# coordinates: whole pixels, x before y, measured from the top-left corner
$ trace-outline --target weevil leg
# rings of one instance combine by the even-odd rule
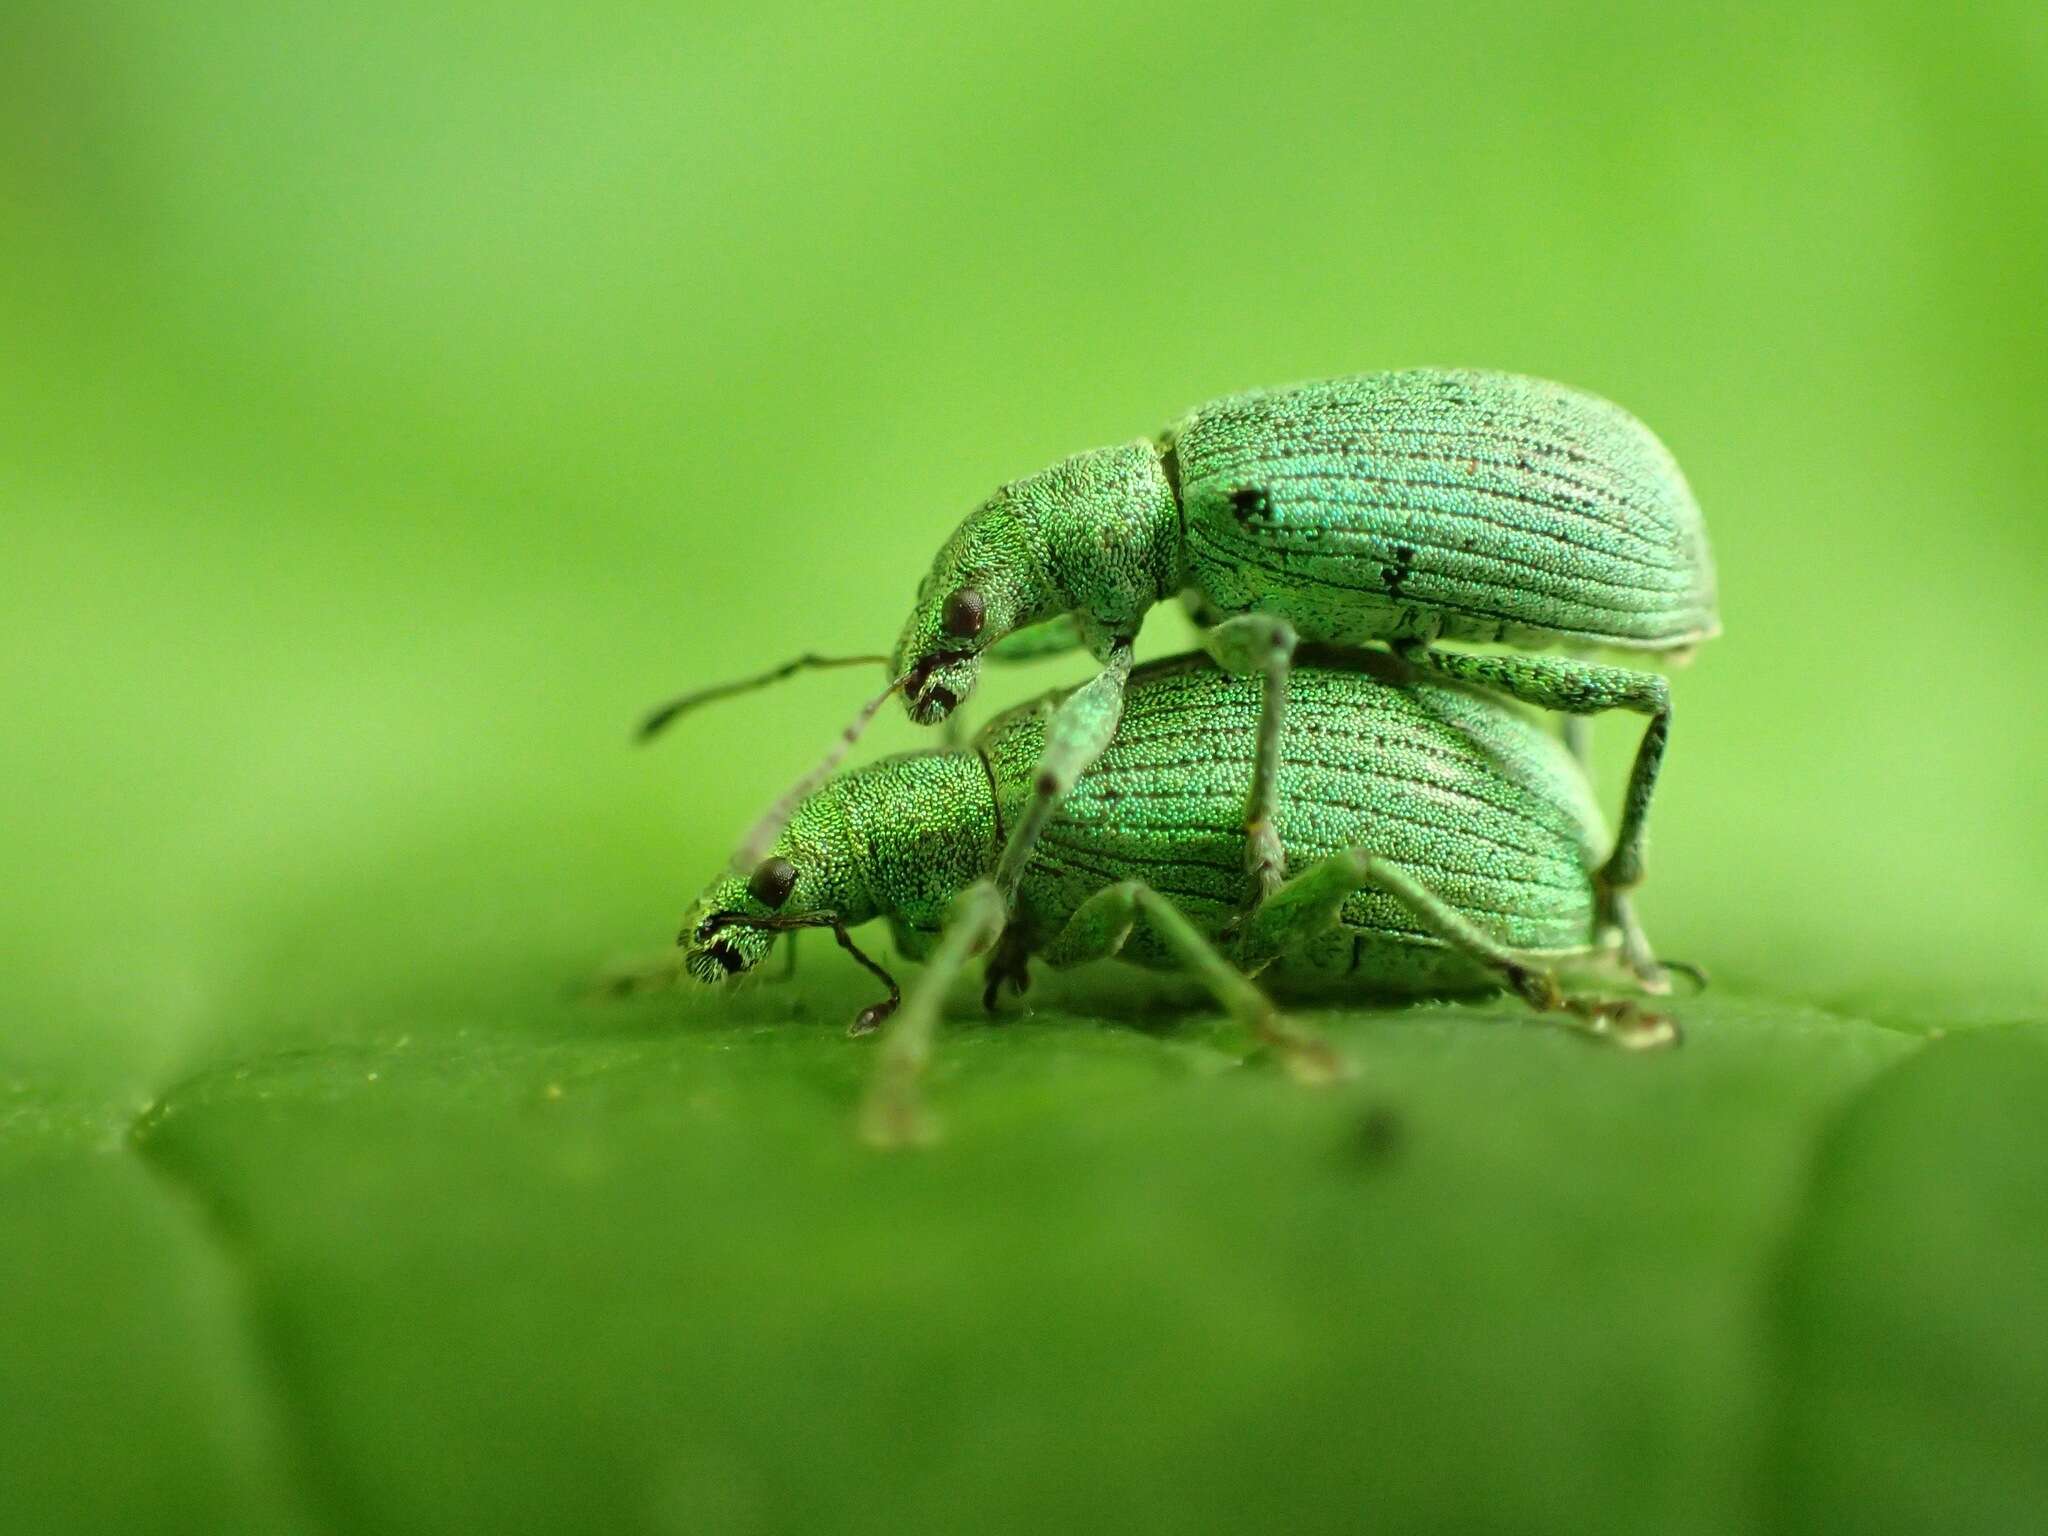
[[[922,1104],[921,1081],[933,1049],[937,1025],[948,989],[976,955],[995,943],[1005,927],[1005,904],[994,883],[982,879],[955,899],[940,939],[925,968],[883,1030],[876,1062],[860,1115],[860,1134],[873,1145],[892,1147],[930,1142],[935,1130]]]
[[[1036,772],[1031,800],[1003,850],[995,878],[1006,910],[1013,904],[1017,889],[1042,830],[1077,779],[1101,756],[1113,739],[1123,711],[1125,687],[1132,664],[1132,648],[1126,643],[1115,646],[1103,673],[1065,698],[1048,724],[1045,745]]]
[[[1255,984],[1230,963],[1169,900],[1141,881],[1123,881],[1095,893],[1073,912],[1065,926],[1041,954],[1049,965],[1066,967],[1112,957],[1121,950],[1140,921],[1146,923],[1234,1021],[1276,1053],[1292,1075],[1307,1083],[1325,1083],[1348,1074],[1347,1064],[1321,1036],[1286,1018]]]
[[[1450,679],[1494,690],[1535,706],[1583,717],[1621,708],[1650,717],[1633,761],[1613,850],[1595,876],[1602,925],[1621,929],[1625,955],[1646,990],[1668,992],[1670,981],[1656,961],[1626,895],[1643,880],[1647,816],[1668,741],[1672,712],[1668,682],[1660,674],[1566,657],[1482,655],[1442,651],[1419,643],[1396,646],[1405,660]]]
[[[1286,877],[1286,855],[1276,826],[1278,765],[1287,704],[1288,681],[1298,637],[1289,623],[1271,615],[1255,613],[1235,616],[1209,630],[1201,637],[1205,650],[1232,675],[1262,675],[1263,690],[1252,782],[1247,799],[1245,827],[1247,872],[1252,882],[1251,901],[1254,906],[1274,892]]]
[[[1238,962],[1253,973],[1337,922],[1344,900],[1359,890],[1374,886],[1398,899],[1428,931],[1498,978],[1502,985],[1538,1012],[1561,1014],[1584,1033],[1636,1049],[1676,1042],[1676,1026],[1661,1016],[1644,1013],[1629,1002],[1612,1002],[1568,996],[1551,971],[1498,942],[1402,869],[1360,847],[1320,860],[1287,883],[1252,916],[1237,945]]]

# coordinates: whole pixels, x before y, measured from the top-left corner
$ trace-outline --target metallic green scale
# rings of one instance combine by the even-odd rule
[[[1698,508],[1671,454],[1637,419],[1609,402],[1544,381],[1497,373],[1415,370],[1239,395],[1196,410],[1168,431],[1162,447],[1176,459],[1184,515],[1186,581],[1226,613],[1258,609],[1284,614],[1303,638],[1351,642],[1397,638],[1548,644],[1563,639],[1624,648],[1667,649],[1697,642],[1718,632],[1713,573]]]

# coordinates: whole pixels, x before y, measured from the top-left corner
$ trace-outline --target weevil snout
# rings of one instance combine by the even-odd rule
[[[702,902],[692,909],[679,934],[678,943],[684,950],[684,968],[695,980],[707,984],[716,984],[755,968],[766,956],[776,936],[771,932],[734,921],[745,914],[725,906]]]
[[[907,710],[916,723],[928,725],[943,721],[973,689],[978,678],[980,659],[977,654],[955,651],[939,651],[920,658],[908,673],[903,690]]]

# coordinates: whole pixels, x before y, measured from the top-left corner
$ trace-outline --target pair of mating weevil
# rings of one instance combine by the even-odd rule
[[[1592,647],[1677,654],[1718,632],[1714,578],[1699,510],[1672,457],[1644,426],[1614,404],[1547,382],[1491,372],[1410,370],[1240,395],[1194,410],[1159,438],[1078,454],[1000,490],[957,529],[925,579],[891,662],[894,681],[858,715],[831,756],[767,815],[688,915],[679,940],[692,975],[715,983],[756,967],[780,932],[826,926],[890,991],[854,1023],[863,1032],[893,1014],[869,1107],[869,1131],[893,1139],[916,1130],[916,1087],[947,987],[979,952],[990,951],[986,996],[1025,984],[1031,955],[1058,968],[1109,956],[1195,974],[1227,1012],[1306,1078],[1338,1069],[1328,1045],[1278,1012],[1250,977],[1351,997],[1439,996],[1504,989],[1586,1031],[1636,1046],[1675,1039],[1669,1020],[1568,988],[1560,973],[1661,992],[1669,986],[1630,905],[1672,710],[1662,676],[1583,659]],[[982,662],[1082,647],[1103,666],[1085,686],[997,716],[967,748],[910,753],[830,777],[859,731],[892,694],[922,723],[941,722],[973,690]],[[1580,718],[1616,708],[1649,716],[1610,851],[1587,785]],[[1206,627],[1201,654],[1132,669],[1132,644],[1148,608],[1179,593]],[[906,1000],[846,931],[877,916],[927,969]],[[648,718],[649,735],[691,705],[831,660],[808,656],[761,678],[684,697]],[[1501,700],[1501,695],[1566,716],[1562,741]],[[1445,639],[1515,648],[1481,653],[1438,648]]]

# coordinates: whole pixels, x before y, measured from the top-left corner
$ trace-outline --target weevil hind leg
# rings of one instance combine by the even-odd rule
[[[1297,643],[1296,631],[1284,620],[1264,613],[1237,615],[1203,633],[1203,648],[1232,675],[1259,675],[1263,681],[1254,766],[1245,812],[1246,861],[1253,906],[1269,897],[1286,880],[1286,853],[1276,826],[1278,769],[1287,705],[1288,685]]]
[[[1496,941],[1405,871],[1363,848],[1353,848],[1317,862],[1289,881],[1255,912],[1237,943],[1237,959],[1254,972],[1337,923],[1345,900],[1357,891],[1375,887],[1396,898],[1429,932],[1484,970],[1540,1014],[1553,1015],[1581,1033],[1636,1049],[1676,1043],[1676,1027],[1665,1017],[1644,1012],[1631,1002],[1587,998],[1568,993],[1550,969]]]
[[[1613,849],[1595,876],[1601,926],[1621,929],[1626,956],[1646,991],[1668,991],[1670,984],[1650,951],[1626,897],[1643,880],[1647,817],[1667,745],[1672,714],[1668,682],[1659,674],[1568,657],[1532,655],[1481,655],[1439,650],[1424,644],[1405,643],[1395,647],[1405,660],[1445,678],[1503,693],[1525,703],[1582,718],[1620,708],[1649,717],[1634,758]]]
[[[860,1113],[859,1128],[863,1139],[882,1148],[926,1144],[935,1138],[936,1128],[923,1104],[922,1085],[947,991],[978,954],[995,944],[1004,930],[1005,903],[994,882],[983,880],[969,887],[954,902],[943,931],[923,971],[883,1028],[878,1055]]]
[[[1292,1076],[1305,1083],[1322,1084],[1350,1074],[1348,1064],[1320,1035],[1287,1018],[1256,984],[1231,963],[1171,901],[1141,881],[1129,880],[1101,889],[1081,904],[1041,955],[1048,964],[1061,968],[1113,957],[1121,951],[1141,921],[1166,945],[1185,971],[1198,980],[1233,1021],[1273,1051]]]

